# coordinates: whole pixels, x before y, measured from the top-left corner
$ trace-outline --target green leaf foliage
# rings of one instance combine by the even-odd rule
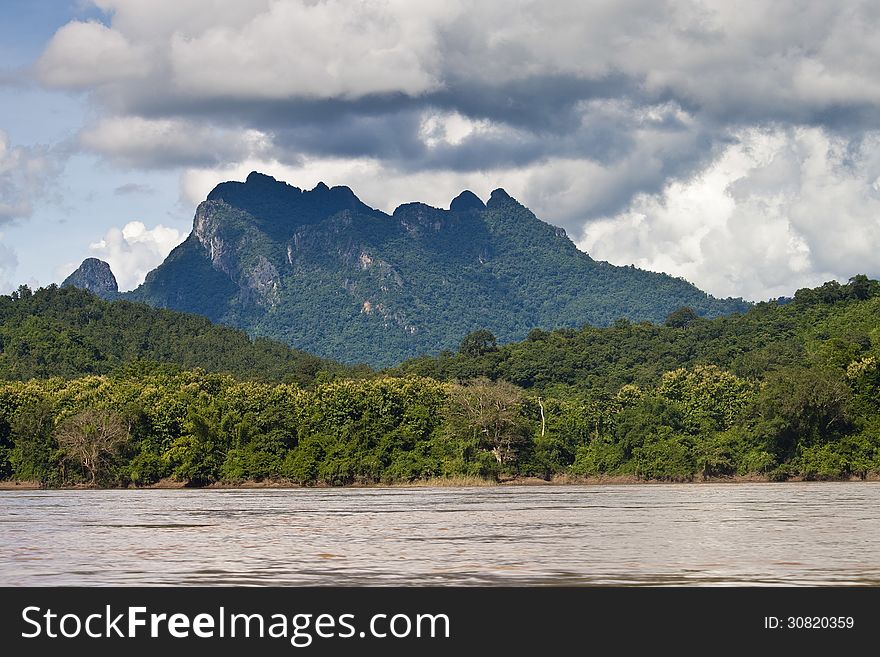
[[[124,301],[108,302],[78,288],[49,286],[23,295],[17,292],[10,296],[0,296],[0,379],[23,379],[56,376],[69,377],[115,373],[131,376],[154,371],[201,368],[207,371],[226,372],[249,379],[295,382],[301,385],[310,385],[319,373],[353,375],[356,371],[264,338],[252,339],[239,330],[213,324],[203,317],[149,307],[143,304]]]
[[[36,481],[43,485],[147,486],[168,478],[193,486],[266,480],[305,485],[391,484],[438,478],[584,477],[674,481],[730,477],[837,479],[880,475],[880,296],[876,282],[857,276],[849,283],[799,292],[791,303],[759,304],[745,314],[668,326],[622,322],[606,328],[532,330],[524,342],[493,346],[490,332],[471,334],[459,352],[410,361],[389,372],[351,371],[274,344],[262,345],[231,329],[212,326],[204,319],[124,302],[108,303],[74,289],[21,290],[0,299],[3,381],[0,385],[0,478]]]

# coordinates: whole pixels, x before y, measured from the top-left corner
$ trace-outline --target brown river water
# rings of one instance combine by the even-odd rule
[[[7,585],[558,585],[880,585],[880,482],[828,483],[556,486],[540,487],[203,490],[0,491],[0,584]]]

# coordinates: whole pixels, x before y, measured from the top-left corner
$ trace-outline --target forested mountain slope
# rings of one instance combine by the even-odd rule
[[[179,369],[201,368],[211,372],[225,372],[249,379],[294,382],[308,386],[319,371],[351,374],[352,370],[337,363],[316,357],[267,339],[252,340],[243,331],[213,324],[204,317],[151,307],[127,301],[106,301],[75,287],[48,287],[34,292],[23,286],[11,295],[0,296],[0,378],[13,379],[43,378],[57,376],[68,378],[92,374],[114,373],[125,367],[150,369],[162,364]]]
[[[664,372],[700,364],[716,365],[743,377],[761,378],[782,367],[822,367],[843,368],[859,357],[873,353],[880,357],[880,299],[877,282],[860,275],[844,285],[832,281],[819,288],[799,290],[792,301],[758,303],[746,312],[711,319],[701,318],[686,310],[673,313],[661,324],[618,321],[612,327],[531,331],[524,341],[496,346],[491,335],[473,334],[457,351],[412,359],[388,371],[394,374],[417,374],[443,380],[467,379],[481,376],[507,380],[521,387],[565,395],[590,391],[611,393],[626,384],[655,385]]]
[[[680,278],[596,261],[577,249],[562,229],[548,225],[499,188],[485,204],[468,190],[457,197],[446,211],[420,203],[403,204],[390,215],[365,206],[349,188],[322,185],[308,192],[254,172],[244,182],[220,183],[197,209],[192,232],[137,289],[123,296],[155,306],[190,312],[342,362],[387,366],[411,357],[453,348],[470,331],[487,327],[503,342],[524,338],[531,329],[607,325],[624,316],[634,321],[658,321],[685,304],[701,315],[715,316],[748,308],[739,299],[717,300]]]

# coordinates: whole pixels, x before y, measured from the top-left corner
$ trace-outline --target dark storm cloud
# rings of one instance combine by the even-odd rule
[[[229,98],[221,102],[152,94],[126,98],[128,114],[159,122],[172,117],[199,127],[181,131],[189,146],[169,146],[159,151],[140,141],[116,152],[111,141],[95,149],[121,158],[130,167],[140,161],[150,167],[211,166],[254,155],[247,141],[206,136],[204,125],[214,126],[223,134],[239,134],[245,127],[265,132],[271,142],[259,154],[291,165],[299,162],[302,156],[341,158],[376,158],[400,173],[427,171],[471,172],[533,165],[552,158],[587,159],[608,167],[637,156],[652,162],[640,164],[638,160],[629,163],[630,179],[596,195],[588,210],[591,214],[613,212],[624,206],[635,192],[657,192],[670,177],[689,175],[715,153],[714,147],[730,140],[723,131],[710,129],[697,121],[683,122],[681,109],[672,99],[659,93],[650,98],[637,80],[611,74],[592,81],[557,75],[505,83],[475,85],[465,81],[416,97],[399,94],[372,95],[354,99],[292,99],[261,101]],[[440,139],[427,144],[422,126],[426,116],[454,113],[474,122],[486,122],[490,130],[477,130],[454,143]]]
[[[533,126],[522,120],[514,124],[502,122],[498,117],[479,113],[460,113],[473,121],[490,121],[494,129],[465,138],[459,143],[450,143],[440,139],[436,145],[427,145],[421,133],[424,114],[456,109],[447,96],[445,104],[434,103],[427,99],[404,110],[385,114],[361,113],[350,107],[346,112],[312,115],[294,122],[284,121],[265,125],[272,132],[276,146],[325,156],[344,157],[374,156],[408,169],[448,169],[458,171],[478,170],[507,165],[524,165],[549,156],[580,157],[586,155],[600,162],[612,161],[628,152],[633,147],[633,120],[625,116],[620,108],[598,108],[590,112],[581,111],[565,129],[538,119]],[[680,126],[667,123],[655,127],[666,130],[681,130]]]
[[[604,75],[595,79],[586,79],[572,75],[551,74],[544,76],[532,76],[500,83],[477,82],[465,79],[447,80],[447,90],[430,95],[426,99],[433,106],[452,111],[457,111],[469,117],[490,119],[515,127],[543,133],[564,134],[579,125],[580,116],[576,109],[580,103],[593,99],[634,98],[641,95],[639,82],[620,74]]]
[[[122,95],[105,92],[105,103],[118,113],[157,118],[172,116],[197,119],[207,118],[222,125],[248,125],[271,131],[293,129],[301,125],[335,128],[344,123],[364,120],[360,128],[369,129],[368,119],[385,116],[392,120],[409,120],[409,115],[427,110],[442,110],[459,113],[473,119],[484,119],[537,133],[565,134],[578,126],[582,118],[578,108],[582,102],[598,99],[632,99],[639,103],[648,102],[637,81],[621,75],[609,75],[594,80],[568,75],[551,75],[498,83],[479,83],[464,79],[444,81],[443,89],[414,96],[402,94],[372,94],[352,99],[346,98],[313,99],[296,97],[285,99],[199,98],[141,88]],[[417,131],[418,123],[411,123],[410,128]]]

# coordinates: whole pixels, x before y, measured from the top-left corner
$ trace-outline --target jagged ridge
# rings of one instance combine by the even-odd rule
[[[192,233],[137,289],[125,296],[157,306],[189,311],[347,363],[365,362],[375,366],[391,365],[408,357],[455,348],[465,333],[487,327],[503,342],[524,338],[530,329],[607,325],[618,319],[660,321],[672,311],[686,304],[707,317],[746,309],[743,301],[714,299],[680,278],[596,261],[577,249],[562,229],[544,223],[502,189],[494,190],[486,204],[469,190],[454,198],[448,210],[417,203],[402,204],[390,215],[367,206],[347,187],[328,187],[322,183],[307,192],[254,171],[245,181],[220,183],[196,211]]]

